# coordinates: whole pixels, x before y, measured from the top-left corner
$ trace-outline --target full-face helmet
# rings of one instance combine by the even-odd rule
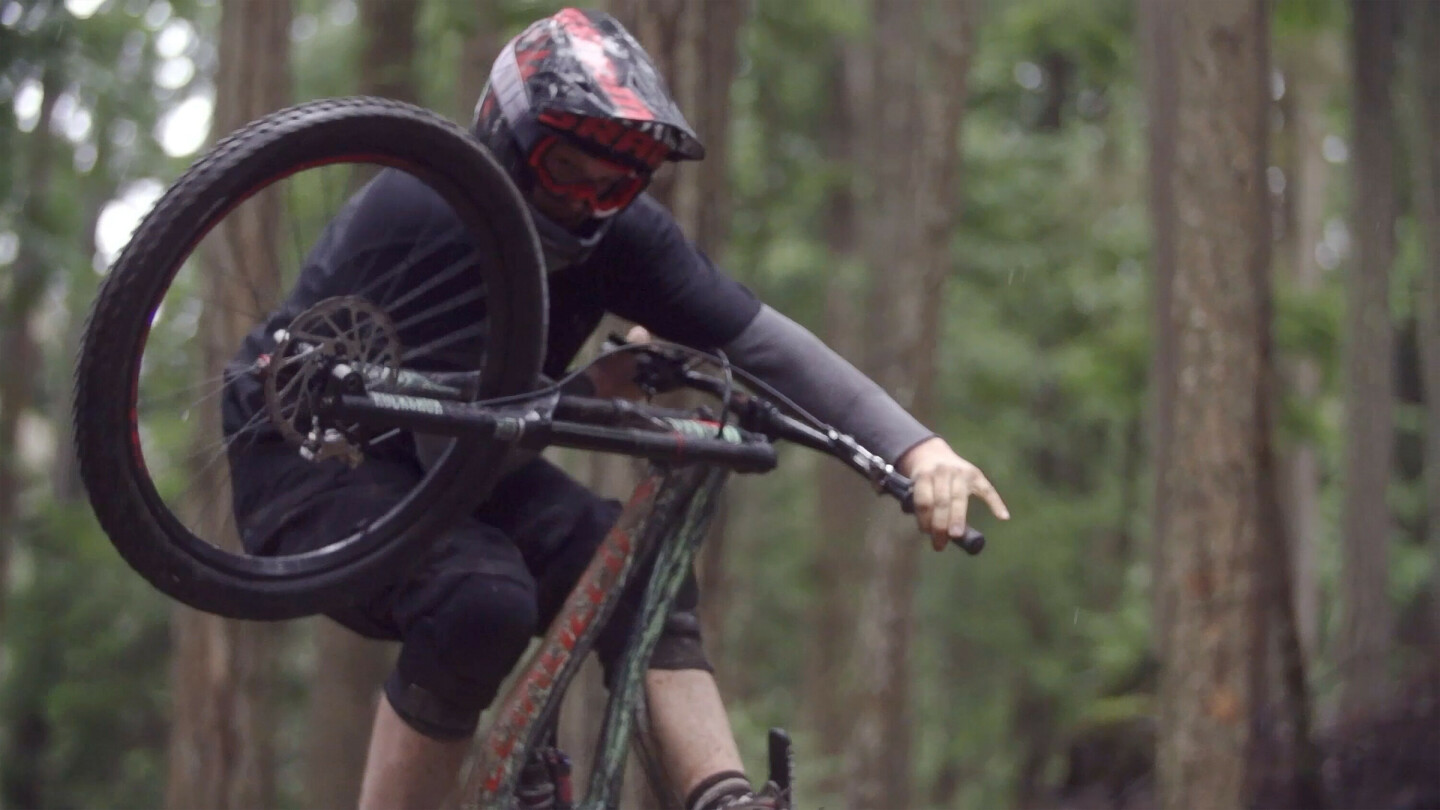
[[[528,198],[537,185],[553,195],[584,204],[585,221],[565,227],[530,206],[551,270],[583,259],[606,232],[614,215],[623,210],[646,188],[654,171],[667,161],[702,159],[705,150],[674,102],[653,61],[636,40],[608,13],[568,8],[530,25],[501,50],[476,108],[473,129],[504,166]],[[615,179],[601,184],[557,170],[550,152],[560,143],[569,143],[616,169]]]

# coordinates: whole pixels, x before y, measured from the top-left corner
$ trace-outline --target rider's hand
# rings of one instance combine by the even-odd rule
[[[594,387],[595,396],[602,398],[644,399],[646,395],[635,383],[639,354],[634,351],[626,351],[606,356],[589,367],[585,372]],[[649,332],[640,326],[633,326],[626,335],[626,340],[630,343],[648,343],[651,339]]]
[[[920,531],[930,534],[935,551],[942,551],[953,538],[958,538],[964,533],[969,499],[973,494],[982,498],[998,519],[1009,520],[1008,510],[997,491],[976,466],[957,455],[942,438],[933,437],[909,449],[897,462],[897,470],[914,481],[913,498],[914,512]]]

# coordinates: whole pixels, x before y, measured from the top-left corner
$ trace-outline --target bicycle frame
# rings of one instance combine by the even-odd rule
[[[637,619],[637,628],[622,656],[609,698],[586,796],[576,806],[578,810],[615,810],[618,804],[638,700],[643,700],[644,676],[651,653],[713,513],[716,497],[728,473],[724,470],[697,464],[679,468],[654,467],[639,485],[541,641],[496,707],[491,729],[482,742],[478,759],[461,788],[459,806],[468,810],[510,810],[517,779],[532,746],[537,744],[583,660],[635,574],[649,558],[652,571]]]

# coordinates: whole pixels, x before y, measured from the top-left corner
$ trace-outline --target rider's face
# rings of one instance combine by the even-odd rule
[[[629,169],[593,156],[570,144],[561,141],[553,144],[543,154],[544,171],[561,184],[590,185],[601,192],[622,183],[633,182],[634,173]],[[571,229],[578,228],[591,217],[591,207],[584,200],[547,189],[543,183],[531,183],[531,199],[539,211],[561,226]]]

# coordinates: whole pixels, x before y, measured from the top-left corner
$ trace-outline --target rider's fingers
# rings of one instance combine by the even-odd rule
[[[648,330],[644,326],[634,325],[628,331],[626,337],[627,342],[635,344],[651,342],[652,337]]]
[[[946,529],[950,538],[957,538],[962,536],[967,525],[969,499],[972,493],[972,488],[969,482],[962,476],[956,476],[950,493],[952,504],[949,523]]]
[[[949,536],[956,537],[962,535],[967,525],[968,503],[972,494],[972,487],[965,476],[958,475],[951,481],[950,497],[952,504],[950,519],[946,527]]]
[[[954,506],[951,495],[954,483],[957,477],[952,470],[942,468],[934,471],[929,477],[933,482],[932,486],[935,500],[935,507],[924,530],[931,535],[933,542],[943,548],[943,544],[947,539],[947,531]]]
[[[974,493],[982,498],[993,513],[1002,520],[1008,520],[1010,516],[1009,511],[995,487],[981,474],[977,470],[975,483],[973,487]]]
[[[920,475],[915,478],[912,494],[912,501],[917,522],[922,531],[928,531],[929,520],[935,504],[933,481],[929,475]]]

